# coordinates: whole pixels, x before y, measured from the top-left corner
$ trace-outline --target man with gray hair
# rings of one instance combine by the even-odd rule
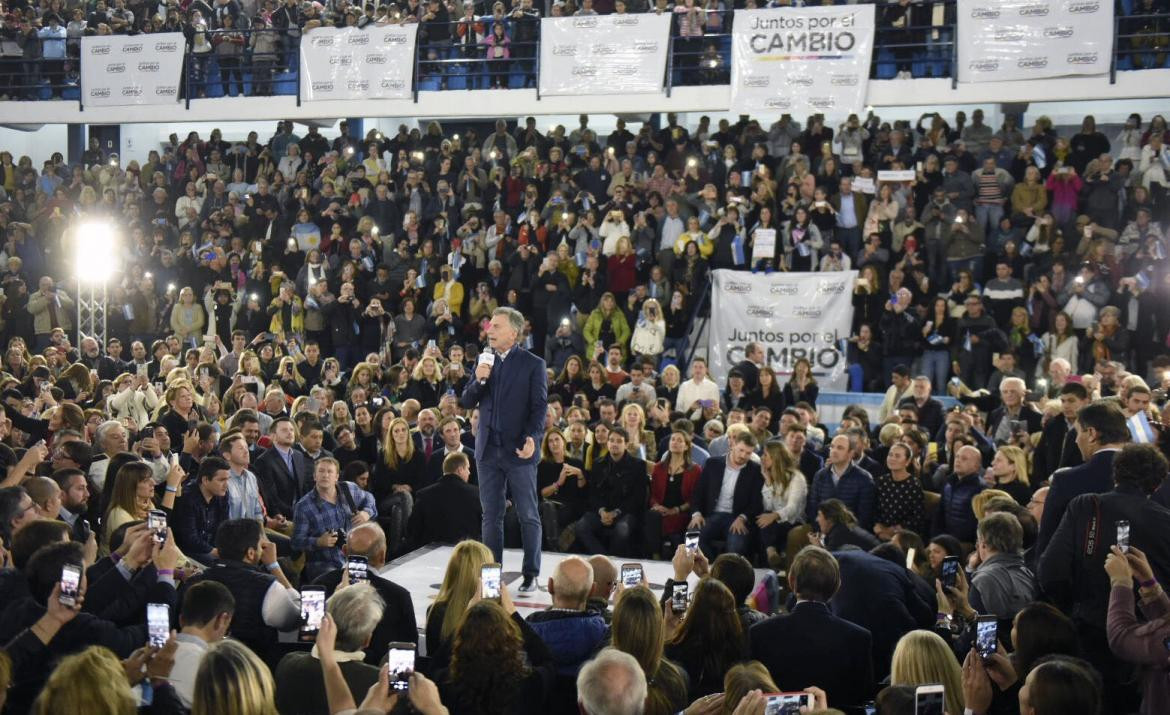
[[[516,344],[526,321],[520,312],[510,308],[496,308],[486,331],[490,348],[480,355],[473,378],[469,381],[460,399],[461,406],[468,410],[478,407],[480,411],[479,429],[476,436],[475,451],[482,509],[482,542],[492,550],[496,562],[503,563],[503,531],[505,495],[509,494],[519,519],[524,553],[520,593],[535,592],[540,568],[541,533],[536,476],[540,442],[543,436],[547,407],[546,361]]]
[[[583,715],[641,715],[644,711],[647,689],[645,676],[638,662],[630,655],[611,647],[605,649],[595,658],[584,665],[577,676],[578,704]]]
[[[326,613],[335,626],[334,654],[351,693],[364,693],[378,681],[379,668],[362,662],[365,657],[363,650],[370,642],[371,636],[383,615],[384,601],[370,584],[355,584],[336,592],[326,603]],[[329,712],[329,707],[324,686],[324,678],[317,645],[309,652],[295,652],[287,654],[281,659],[274,672],[276,708],[283,713],[306,712]]]
[[[1012,443],[1015,434],[1022,429],[1029,434],[1041,431],[1043,426],[1043,415],[1026,403],[1027,389],[1025,381],[1017,377],[1004,377],[999,384],[999,391],[1002,402],[1001,406],[991,411],[987,421],[988,429],[987,434],[999,445]]]
[[[1038,590],[1034,573],[1025,565],[1022,555],[1023,528],[1016,516],[1005,511],[988,514],[977,526],[976,549],[981,563],[972,575],[969,597],[970,606],[976,613],[995,614],[1000,621],[1011,621],[1019,611],[1038,597]]]
[[[609,629],[601,615],[586,608],[594,580],[593,568],[589,562],[575,555],[560,561],[548,583],[548,589],[553,601],[549,609],[530,614],[527,620],[534,630],[549,647],[559,675],[572,676],[576,674],[584,662],[595,653],[604,642]]]
[[[91,462],[88,472],[89,479],[99,492],[103,489],[107,470],[111,457],[120,452],[125,452],[129,450],[128,434],[126,429],[118,420],[109,420],[100,424],[95,431],[94,442],[95,448],[101,450],[102,454]]]

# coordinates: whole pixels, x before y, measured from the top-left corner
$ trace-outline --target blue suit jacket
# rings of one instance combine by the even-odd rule
[[[1070,502],[1076,497],[1083,494],[1104,493],[1113,490],[1113,460],[1116,454],[1116,450],[1102,450],[1091,456],[1088,461],[1078,466],[1060,469],[1053,473],[1050,479],[1051,486],[1046,501],[1035,548],[1037,556],[1042,556],[1058,527]]]
[[[482,384],[476,379],[469,380],[459,402],[466,409],[480,407],[479,427],[475,445],[475,459],[482,460],[494,433],[499,435],[507,464],[536,464],[540,457],[540,447],[544,431],[547,407],[547,385],[545,361],[517,344],[502,363],[498,358],[488,379]],[[522,460],[515,456],[515,450],[523,447],[526,437],[532,437],[536,448],[530,460]]]

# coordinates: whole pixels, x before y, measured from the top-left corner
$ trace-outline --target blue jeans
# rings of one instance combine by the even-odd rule
[[[979,204],[975,206],[975,212],[976,222],[983,227],[984,234],[990,236],[998,226],[1004,214],[1004,209],[1002,205],[992,204]]]
[[[921,372],[931,379],[932,388],[935,394],[945,394],[946,386],[951,370],[950,352],[946,350],[925,350],[922,355]]]
[[[725,548],[722,552],[748,555],[751,541],[751,527],[749,523],[747,533],[741,534],[731,533],[730,528],[737,516],[729,513],[714,513],[707,517],[700,533],[700,548],[709,559],[714,560],[718,555],[714,548],[712,542],[716,540],[725,540]]]
[[[833,237],[840,243],[845,254],[849,256],[856,256],[861,246],[861,235],[862,227],[860,225],[848,228],[837,226],[834,230]]]
[[[483,543],[489,547],[498,563],[503,563],[505,495],[509,495],[518,515],[521,527],[521,536],[524,553],[522,571],[523,576],[537,577],[540,571],[542,530],[537,501],[536,474],[536,464],[524,464],[506,463],[503,448],[488,446],[483,459],[476,461],[482,510],[481,530]]]

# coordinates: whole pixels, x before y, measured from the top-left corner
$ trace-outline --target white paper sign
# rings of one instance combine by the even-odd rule
[[[731,111],[735,113],[767,114],[790,113],[801,118],[809,113],[823,113],[831,117],[843,117],[863,109],[867,90],[874,33],[874,5],[842,5],[736,11],[732,41],[733,54]]]
[[[852,181],[852,188],[862,193],[869,194],[873,194],[876,192],[874,179],[871,177],[854,177]]]
[[[754,231],[754,238],[752,250],[753,261],[757,261],[763,259],[770,259],[775,256],[776,238],[776,229],[765,229],[761,228]]]
[[[336,28],[326,27],[309,30],[300,43],[301,65],[304,74],[301,80],[301,97],[303,101],[351,99],[401,99],[410,97],[413,89],[412,79],[418,23],[399,26],[378,26]]]
[[[912,181],[916,179],[916,172],[913,170],[881,170],[877,172],[877,181],[899,182],[908,181]]]
[[[156,34],[87,36],[81,38],[81,102],[83,106],[161,105],[178,102],[186,38],[181,32]]]
[[[709,348],[712,375],[725,376],[732,366],[744,359],[744,350],[750,342],[760,342],[765,348],[765,364],[771,366],[782,381],[790,374],[798,359],[808,359],[821,390],[845,390],[848,380],[844,341],[849,337],[853,315],[852,292],[857,270],[826,273],[778,273],[766,274],[721,269],[713,271],[713,301]]]
[[[1029,80],[1074,75],[1102,75],[1109,71],[1113,48],[1114,3],[1107,0],[957,0],[958,26],[956,34],[958,45],[959,81],[966,82]]]
[[[670,30],[671,15],[641,14],[547,18],[541,19],[540,68],[540,93],[550,95],[600,95],[662,92]]]

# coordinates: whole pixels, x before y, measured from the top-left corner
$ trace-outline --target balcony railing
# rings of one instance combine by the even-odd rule
[[[540,47],[539,23],[524,26],[504,17],[506,41],[492,39],[494,18],[478,16],[474,22],[422,23],[415,58],[415,100],[420,92],[538,87]],[[235,95],[255,96],[288,95],[299,97],[299,43],[302,30],[244,29],[207,31],[186,45],[183,85],[186,101]],[[78,39],[41,39],[33,28],[0,28],[0,50],[0,98],[20,100],[79,99]],[[891,79],[899,76],[947,78],[956,84],[955,3],[949,0],[929,19],[940,18],[944,22],[896,27],[883,24],[879,11],[871,73],[873,79]],[[681,37],[677,19],[673,24],[664,89],[668,97],[674,87],[728,84],[731,71],[731,33],[735,11],[706,9],[703,35]],[[1141,6],[1130,0],[1119,0],[1115,19],[1111,82],[1119,71],[1170,67],[1170,16],[1130,14]]]

